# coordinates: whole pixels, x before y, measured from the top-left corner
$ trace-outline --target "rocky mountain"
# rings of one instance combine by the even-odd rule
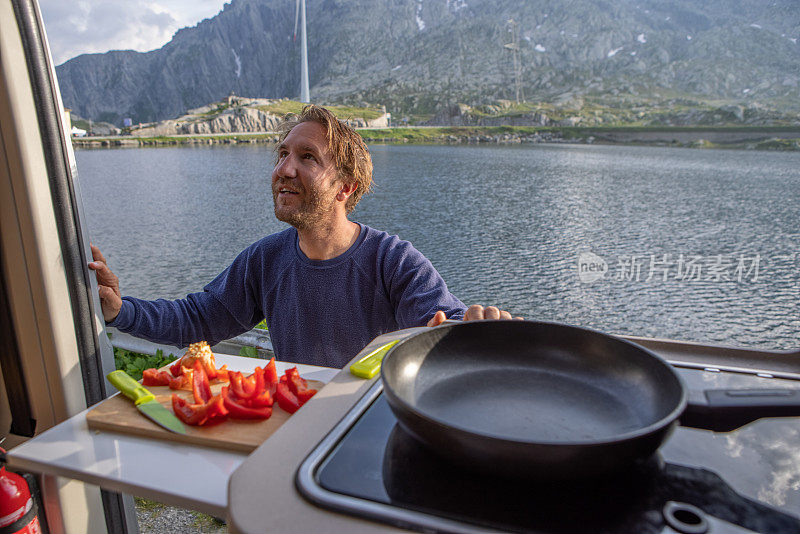
[[[512,27],[516,26],[520,83],[523,100],[575,107],[577,103],[623,109],[676,102],[724,108],[764,110],[768,117],[800,114],[800,11],[795,0],[390,0],[307,0],[309,61],[312,99],[319,102],[363,105],[382,104],[396,117],[412,114],[431,118],[460,105],[479,106],[516,98]],[[84,117],[121,124],[123,116],[140,123],[172,118],[232,93],[246,97],[295,98],[299,92],[299,45],[293,41],[294,2],[287,0],[232,0],[217,16],[180,31],[163,48],[145,53],[123,51],[77,56],[56,68],[65,105]]]
[[[139,137],[150,137],[184,135],[206,135],[210,134],[274,132],[282,121],[286,113],[300,113],[304,103],[285,100],[255,99],[228,95],[227,99],[191,110],[176,119],[169,119],[153,123],[138,124],[129,129],[128,134]],[[388,116],[385,109],[347,108],[340,106],[330,106],[331,111],[354,128],[384,128],[388,126]]]

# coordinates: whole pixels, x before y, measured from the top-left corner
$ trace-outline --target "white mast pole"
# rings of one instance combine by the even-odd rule
[[[301,2],[300,14],[301,20],[301,76],[300,99],[302,102],[309,103],[310,101],[309,81],[308,68],[307,41],[306,24],[306,4],[305,0],[300,0]]]

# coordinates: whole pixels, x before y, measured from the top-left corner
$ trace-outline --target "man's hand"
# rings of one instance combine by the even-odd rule
[[[122,303],[118,277],[108,268],[106,260],[99,249],[93,245],[90,245],[94,262],[89,262],[88,267],[95,272],[99,288],[98,289],[101,305],[103,315],[106,322],[111,322],[116,318],[120,311]]]
[[[463,319],[465,321],[469,321],[489,319],[493,319],[512,320],[511,314],[494,306],[489,306],[485,307],[476,304],[469,307],[466,312]],[[447,318],[444,312],[440,310],[434,316],[426,325],[430,327],[437,326],[443,323]],[[516,320],[522,320],[522,317],[515,317]]]

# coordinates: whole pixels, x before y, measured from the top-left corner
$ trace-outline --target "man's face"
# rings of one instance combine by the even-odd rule
[[[293,128],[278,149],[278,159],[272,174],[272,186],[275,214],[278,219],[302,230],[318,224],[323,224],[331,217],[335,216],[337,197],[341,184],[336,178],[336,169],[327,147],[326,132],[324,126],[314,122],[303,122]]]

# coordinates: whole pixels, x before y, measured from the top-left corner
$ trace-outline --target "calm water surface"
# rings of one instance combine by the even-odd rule
[[[411,241],[441,272],[453,293],[467,303],[493,303],[527,318],[565,322],[615,333],[784,349],[798,348],[800,336],[800,154],[767,152],[580,145],[513,146],[509,147],[372,146],[376,192],[362,200],[352,218]],[[199,289],[227,266],[241,250],[264,235],[286,228],[273,217],[269,180],[272,164],[271,147],[258,145],[76,151],[90,233],[121,279],[122,293],[145,298],[176,298]],[[602,278],[590,280],[590,262],[606,270]]]

